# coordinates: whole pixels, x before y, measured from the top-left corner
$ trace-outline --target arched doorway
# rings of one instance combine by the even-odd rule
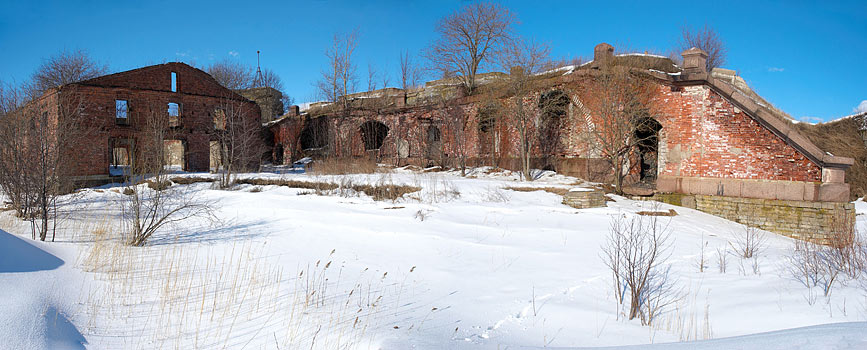
[[[389,129],[387,126],[380,122],[374,121],[363,122],[360,128],[360,131],[365,151],[373,150],[377,150],[382,147],[384,140],[388,133]]]
[[[662,128],[662,124],[650,117],[643,117],[636,120],[635,134],[640,168],[639,173],[639,181],[648,184],[655,184],[658,173],[658,156],[659,132]]]
[[[299,137],[300,146],[302,150],[313,150],[322,148],[326,146],[328,138],[327,136],[328,130],[328,125],[325,118],[317,118],[309,121],[302,131]]]
[[[567,94],[561,90],[551,90],[541,94],[539,100],[538,107],[541,113],[538,134],[538,143],[540,150],[540,155],[544,163],[541,168],[544,170],[556,170],[554,166],[554,160],[558,149],[560,145],[560,138],[563,121],[567,115],[570,100]]]

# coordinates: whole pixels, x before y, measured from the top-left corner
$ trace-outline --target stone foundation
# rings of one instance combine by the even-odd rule
[[[601,207],[606,206],[606,198],[603,192],[598,190],[588,190],[586,191],[571,191],[566,193],[563,197],[562,203],[578,209]]]
[[[794,238],[824,242],[836,230],[844,229],[849,230],[854,228],[855,216],[854,203],[776,200],[704,195],[673,194],[656,194],[655,199],[667,203],[691,208],[747,225]]]

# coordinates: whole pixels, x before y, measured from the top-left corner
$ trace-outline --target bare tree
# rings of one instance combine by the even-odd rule
[[[659,222],[658,216],[648,216],[635,215],[628,218],[623,213],[612,217],[608,239],[602,249],[602,258],[612,273],[615,296],[620,305],[624,302],[627,291],[629,296],[628,319],[640,318],[643,325],[648,325],[668,306],[674,303],[679,296],[673,282],[669,277],[669,270],[665,263],[670,254],[671,236],[667,225]]]
[[[234,60],[224,59],[224,60],[214,63],[206,68],[206,72],[212,76],[220,85],[233,90],[244,89],[252,87],[255,77],[253,68]]]
[[[414,63],[411,55],[408,50],[401,52],[400,59],[400,69],[401,89],[406,90],[410,88],[414,87],[418,85],[419,74],[418,67]]]
[[[49,232],[55,237],[58,214],[57,205],[58,198],[72,189],[73,184],[70,176],[76,164],[70,154],[74,147],[90,136],[91,129],[84,124],[81,115],[83,104],[73,88],[68,88],[65,97],[57,99],[56,104],[49,104],[43,99],[37,99],[23,105],[21,101],[26,100],[20,90],[6,87],[2,93],[2,122],[0,126],[0,153],[3,157],[0,161],[0,186],[10,199],[18,215],[31,223],[32,235],[33,239],[46,240]]]
[[[367,78],[367,91],[369,92],[373,91],[377,89],[378,78],[378,74],[376,68],[373,64],[369,62],[367,68],[368,77]]]
[[[199,199],[190,187],[173,186],[165,169],[165,145],[172,135],[168,118],[157,108],[152,108],[146,114],[139,137],[131,144],[130,157],[130,170],[124,190],[125,197],[122,208],[122,220],[124,227],[124,243],[134,246],[143,246],[159,230],[168,225],[175,224],[194,217],[211,217],[211,205]]]
[[[646,130],[658,131],[657,122],[650,117],[654,110],[655,91],[645,77],[630,73],[629,70],[614,67],[601,72],[588,87],[592,93],[585,96],[584,103],[587,112],[584,117],[586,122],[584,136],[588,145],[592,145],[591,154],[605,160],[613,171],[613,179],[617,193],[622,194],[624,178],[632,172],[641,163],[635,161],[637,147],[657,136],[652,132],[642,132]]]
[[[317,83],[321,96],[330,102],[341,102],[339,105],[344,112],[348,109],[348,101],[345,96],[354,92],[357,85],[357,67],[353,61],[358,35],[356,30],[345,34],[334,34],[332,40],[331,47],[326,50],[325,54],[328,61],[326,68],[322,70],[320,79]]]
[[[534,75],[544,68],[550,66],[548,46],[531,40],[516,40],[499,52],[500,63],[503,68],[511,71],[507,86],[511,100],[506,107],[513,126],[517,129],[519,138],[519,149],[521,164],[521,173],[524,180],[529,181],[534,180],[531,171],[531,159],[534,142],[538,139],[537,135],[540,128],[540,116],[536,107],[527,105],[529,96],[534,89],[533,82]]]
[[[36,70],[25,88],[32,99],[42,95],[46,90],[63,85],[99,77],[108,73],[108,66],[99,64],[90,57],[86,51],[80,50],[71,51],[67,50],[63,50],[57,54],[46,59],[43,62]]]
[[[283,92],[284,86],[282,80],[273,70],[266,68],[261,70],[262,74],[262,78],[260,84],[263,87],[267,87],[275,89]]]
[[[219,184],[221,188],[228,188],[233,185],[238,172],[255,170],[259,164],[260,156],[264,151],[264,145],[261,141],[261,128],[248,105],[242,101],[229,98],[223,98],[219,109],[215,114],[214,127],[219,149],[220,161],[219,167],[220,179]]]
[[[725,64],[728,51],[722,39],[715,29],[705,24],[702,28],[693,28],[685,26],[681,28],[682,36],[680,43],[680,52],[694,47],[705,51],[708,55],[706,63],[708,72]]]
[[[439,37],[422,53],[430,63],[432,69],[440,72],[445,76],[455,74],[459,76],[468,92],[472,93],[476,86],[476,73],[485,66],[490,55],[505,46],[512,38],[513,25],[516,21],[513,14],[506,8],[500,4],[479,2],[466,5],[458,11],[447,16],[439,21],[435,30]]]
[[[441,95],[438,99],[440,108],[437,109],[444,126],[446,143],[450,146],[449,152],[456,156],[461,170],[461,176],[466,176],[466,171],[467,159],[469,148],[468,132],[467,128],[469,122],[468,115],[461,106],[456,99],[449,99]]]

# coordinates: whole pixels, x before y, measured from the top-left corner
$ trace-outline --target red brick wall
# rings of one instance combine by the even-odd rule
[[[821,168],[784,141],[706,86],[687,86],[675,92],[663,85],[660,89],[660,104],[662,115],[658,118],[663,127],[660,151],[660,175],[695,177],[704,177],[801,181],[821,181]]]
[[[242,105],[247,112],[243,116],[258,124],[259,108],[252,102],[242,98],[227,89],[213,87],[210,76],[202,77],[195,69],[182,64],[167,64],[154,67],[161,69],[142,69],[133,71],[128,75],[121,73],[88,81],[86,85],[67,85],[61,92],[63,104],[82,106],[81,116],[93,130],[93,136],[81,145],[77,153],[78,175],[106,175],[111,161],[110,139],[137,139],[144,128],[147,116],[152,115],[168,117],[168,102],[181,104],[180,121],[181,127],[171,129],[168,138],[185,141],[187,171],[209,171],[209,142],[217,139],[214,129],[213,117],[216,109],[226,106],[229,100],[223,96],[241,99],[232,103]],[[117,125],[115,113],[115,103],[117,99],[127,100],[129,108],[129,125]],[[156,87],[156,83],[170,83],[171,68],[179,71],[177,92],[171,92],[169,84],[162,89],[138,89],[144,87]],[[112,86],[96,86],[95,83],[104,83]],[[184,75],[184,71],[197,74]],[[123,85],[135,87],[117,87]],[[193,89],[191,93],[185,89]]]
[[[658,83],[659,96],[655,103],[655,116],[663,127],[660,137],[659,175],[695,177],[708,177],[805,181],[821,181],[821,169],[780,138],[705,86],[694,86],[675,89],[664,83]],[[426,106],[399,109],[356,111],[352,117],[336,117],[329,120],[332,155],[343,156],[364,156],[359,127],[366,120],[376,120],[385,124],[390,130],[378,154],[381,160],[393,158],[397,151],[396,142],[399,138],[408,142],[410,159],[423,159],[426,155],[426,126],[435,125],[441,130],[444,157],[455,158],[458,154],[458,145],[444,119],[445,111],[436,106]],[[554,155],[567,161],[582,158],[594,158],[587,136],[581,136],[586,127],[584,109],[573,102],[569,106],[560,134],[559,146],[554,151]],[[481,160],[483,164],[491,164],[489,148],[480,143],[487,142],[479,132],[478,109],[487,102],[478,97],[464,99],[460,107],[469,118],[464,133],[467,142],[466,153],[468,158]],[[528,96],[525,102],[533,116],[539,116],[538,100],[542,91],[557,89],[567,92],[572,100],[585,100],[594,93],[587,81],[593,77],[585,75],[555,79],[549,82],[545,88]],[[508,166],[519,155],[520,141],[516,123],[506,109],[500,116],[496,129],[500,135],[498,143],[493,147],[501,166]],[[284,143],[286,149],[295,149],[302,126],[279,123],[273,128],[276,142]],[[542,156],[537,140],[533,140],[532,157]],[[515,102],[507,98],[499,98],[499,105],[508,106]],[[578,166],[570,163],[566,168]]]

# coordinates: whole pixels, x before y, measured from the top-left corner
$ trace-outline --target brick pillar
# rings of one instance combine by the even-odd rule
[[[601,43],[596,45],[594,49],[594,57],[593,66],[597,67],[611,64],[613,61],[614,54],[613,56],[614,47],[609,44],[605,43]]]
[[[690,74],[707,73],[707,69],[706,65],[708,54],[702,50],[694,47],[687,50],[682,53],[683,61],[683,65],[684,73]]]

